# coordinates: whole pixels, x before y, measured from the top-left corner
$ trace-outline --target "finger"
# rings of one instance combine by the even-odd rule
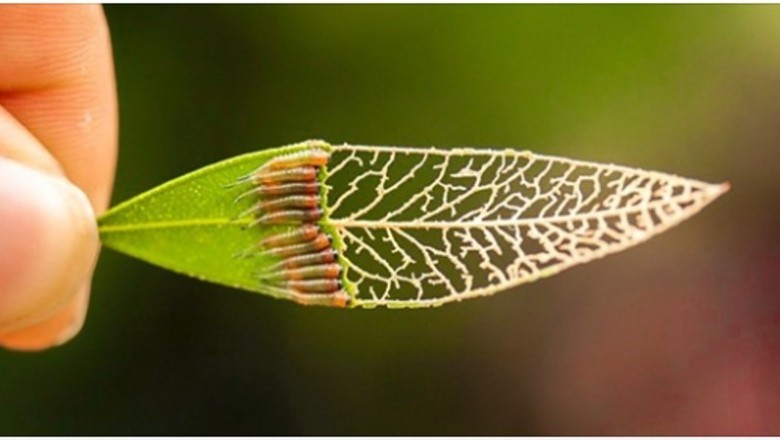
[[[67,177],[87,193],[97,213],[106,208],[109,201],[114,171],[117,143],[116,96],[109,34],[101,6],[83,5],[1,5],[0,11],[0,103],[38,139],[59,163]]]
[[[99,212],[107,206],[111,189],[116,151],[116,102],[109,36],[100,6],[57,6],[1,5],[0,11],[0,104],[16,116],[11,117],[0,109],[0,154],[49,173],[63,173],[87,193],[93,208]],[[97,237],[93,212],[70,213],[71,229],[55,227],[66,215],[31,208],[27,216],[15,216],[12,209],[0,217],[0,261],[12,242],[19,248],[33,246],[27,238],[60,235],[59,245],[49,243],[51,250],[42,245],[32,258],[13,259],[17,271],[0,273],[0,344],[16,348],[41,348],[63,342],[76,333],[83,323],[89,290],[89,279],[96,255]],[[36,214],[43,220],[27,222],[17,234],[6,235],[17,218],[37,219]],[[11,286],[20,278],[30,277],[38,283],[38,288]],[[46,192],[26,190],[20,193],[27,199]],[[0,189],[0,202],[9,198],[7,187]],[[18,186],[21,182],[6,178],[4,185]],[[19,205],[18,201],[6,205],[11,207]],[[85,217],[89,217],[88,226],[83,223]],[[61,272],[68,267],[69,275]]]
[[[0,345],[18,349],[39,349],[63,342],[74,334],[82,324],[86,298],[85,287],[95,263],[98,247],[98,238],[93,211],[84,193],[64,179],[40,172],[11,160],[0,158],[0,234]]]

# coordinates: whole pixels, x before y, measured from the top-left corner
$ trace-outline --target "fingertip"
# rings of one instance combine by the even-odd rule
[[[88,282],[95,264],[99,243],[94,213],[84,193],[63,179],[50,176],[11,161],[0,158],[0,232],[0,336],[0,345],[22,349],[39,349],[54,345],[73,336],[81,325],[86,308]]]

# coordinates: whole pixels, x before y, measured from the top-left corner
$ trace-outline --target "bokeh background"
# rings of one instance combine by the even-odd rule
[[[692,219],[637,248],[492,297],[430,310],[346,311],[304,307],[190,279],[107,250],[103,252],[95,276],[91,309],[83,333],[70,344],[41,354],[0,353],[0,434],[780,434],[780,179],[780,6],[135,6],[113,5],[105,7],[113,39],[120,102],[121,142],[114,204],[188,171],[237,154],[311,138],[365,144],[522,147],[546,153],[654,169],[715,182],[729,179],[733,190]]]

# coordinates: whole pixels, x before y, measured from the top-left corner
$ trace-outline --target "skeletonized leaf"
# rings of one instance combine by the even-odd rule
[[[566,268],[617,252],[647,239],[691,216],[727,190],[727,185],[714,185],[666,174],[613,165],[584,162],[514,150],[438,149],[329,145],[320,141],[309,142],[232,159],[184,176],[114,208],[99,220],[104,244],[162,266],[208,280],[306,303],[334,305],[408,307],[432,306],[493,293],[560,272]],[[295,199],[271,196],[268,189],[286,185],[274,164],[280,165],[285,176],[324,162],[316,181],[322,190],[316,199],[323,216],[309,219],[308,196]],[[297,261],[328,251],[340,253],[334,264],[299,267]],[[307,247],[307,253],[285,256],[290,244]],[[323,250],[316,238],[328,232],[330,249]],[[285,246],[269,244],[284,236]],[[240,178],[254,172],[251,179]]]
[[[332,211],[330,224],[336,227],[344,240],[344,255],[350,266],[346,277],[357,286],[355,302],[361,305],[414,306],[436,305],[485,295],[554,274],[562,270],[633,246],[693,215],[727,189],[726,185],[714,185],[661,173],[533,154],[527,151],[457,149],[453,150],[382,147],[335,146],[327,183],[333,188],[327,202]]]

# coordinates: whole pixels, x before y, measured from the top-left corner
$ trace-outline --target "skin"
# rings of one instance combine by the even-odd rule
[[[83,326],[89,298],[90,282],[99,247],[95,216],[107,208],[113,181],[117,148],[117,109],[114,74],[109,34],[102,7],[90,5],[0,5],[0,161],[0,315],[0,345],[10,349],[40,350],[61,344],[71,339]]]

